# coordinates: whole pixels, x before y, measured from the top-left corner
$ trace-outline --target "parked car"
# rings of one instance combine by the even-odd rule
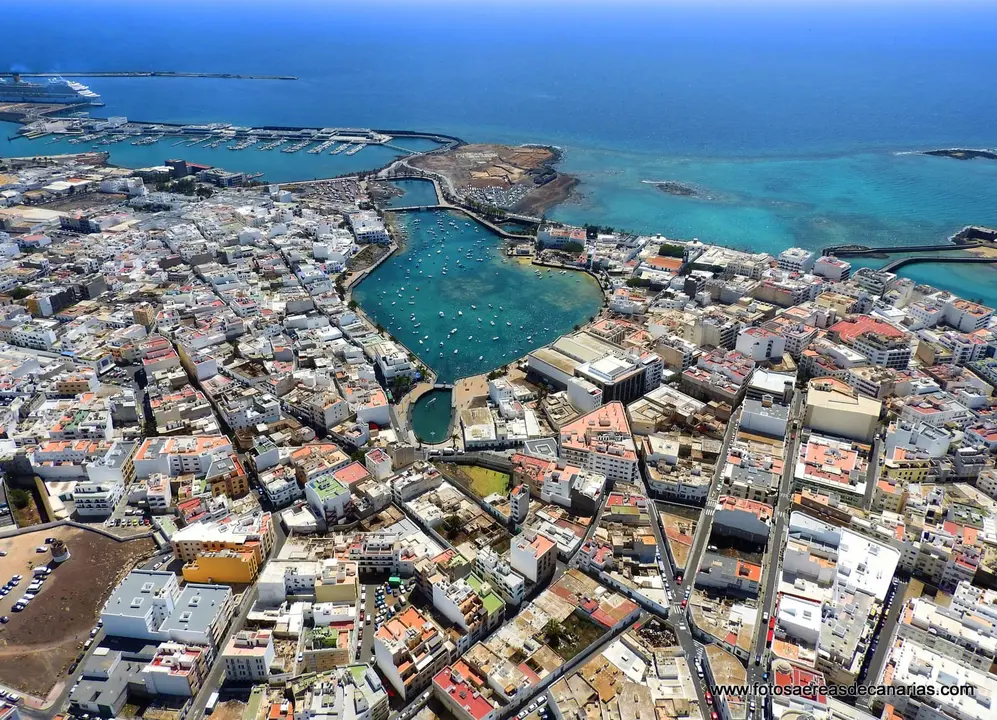
[[[0,617],[0,624],[4,624],[8,623],[10,618],[7,615]]]

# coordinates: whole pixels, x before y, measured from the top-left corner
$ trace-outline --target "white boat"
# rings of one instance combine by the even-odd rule
[[[495,325],[494,321],[490,321],[490,325],[494,326]]]
[[[458,353],[458,349],[454,349],[453,354],[457,354]]]
[[[458,311],[458,316],[462,316],[462,311]]]
[[[496,341],[500,339],[498,338],[500,337],[496,336],[491,339],[494,341]]]
[[[483,360],[483,356],[479,356],[478,360],[481,361]]]
[[[440,311],[439,314],[440,317],[445,317],[445,313],[442,311]]]

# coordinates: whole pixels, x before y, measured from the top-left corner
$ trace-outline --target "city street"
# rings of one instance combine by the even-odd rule
[[[770,533],[766,559],[763,563],[763,584],[758,597],[758,624],[748,664],[748,683],[762,682],[763,674],[767,672],[767,637],[768,623],[762,621],[763,614],[768,613],[770,617],[775,610],[775,601],[777,597],[777,584],[781,574],[782,553],[785,546],[785,535],[790,511],[795,463],[800,437],[798,426],[802,424],[798,422],[802,405],[803,393],[797,391],[794,395],[789,414],[789,430],[786,443],[784,469],[780,483],[774,515],[774,525]],[[763,660],[756,666],[755,657],[759,657]]]

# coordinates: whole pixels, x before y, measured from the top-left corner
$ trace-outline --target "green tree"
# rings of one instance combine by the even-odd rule
[[[583,244],[573,241],[571,241],[566,243],[562,248],[567,252],[572,253],[576,253],[581,252],[584,248]]]
[[[11,293],[11,297],[15,300],[20,300],[25,298],[31,295],[33,291],[23,287],[16,287]]]
[[[542,252],[545,248],[545,244],[542,240],[538,239],[535,242],[535,248],[537,252]]]
[[[23,509],[27,507],[30,502],[30,496],[28,492],[22,489],[16,488],[9,490],[8,496],[14,507],[18,509]]]
[[[452,540],[458,536],[463,527],[463,523],[458,515],[452,514],[446,517],[443,522],[442,527],[448,539]]]
[[[676,245],[669,243],[663,243],[658,250],[658,255],[666,257],[683,258],[684,256],[684,250],[682,246]]]

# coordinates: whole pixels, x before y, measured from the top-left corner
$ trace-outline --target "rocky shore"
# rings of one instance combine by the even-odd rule
[[[697,188],[691,185],[676,181],[669,180],[661,181],[643,180],[642,182],[653,186],[664,193],[676,196],[685,197],[701,197],[703,193]]]
[[[986,149],[973,149],[954,148],[950,149],[940,149],[924,151],[920,154],[931,156],[940,157],[945,157],[958,160],[963,160],[982,159],[997,160],[997,151]]]

